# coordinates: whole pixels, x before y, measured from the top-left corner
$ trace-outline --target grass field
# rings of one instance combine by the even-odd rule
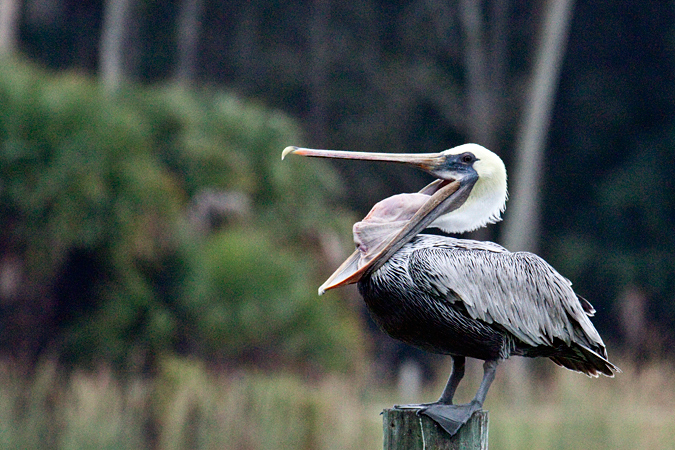
[[[270,374],[247,370],[211,374],[202,364],[190,360],[168,359],[162,363],[158,376],[152,380],[137,377],[121,380],[107,369],[61,376],[54,364],[44,362],[32,378],[23,376],[9,364],[3,364],[0,373],[0,448],[7,449],[251,449],[381,449],[381,410],[399,401],[395,388],[382,385],[368,375],[357,376],[337,375],[314,376],[310,381],[296,374],[282,373]],[[528,385],[518,384],[507,361],[500,370],[484,407],[490,411],[490,449],[675,449],[675,370],[667,363],[653,363],[638,372],[629,364],[618,362],[624,371],[615,378],[592,379],[555,367],[545,370],[545,376],[531,377]],[[458,393],[459,400],[469,400],[480,379],[480,365],[468,366],[467,380]],[[424,388],[422,401],[433,400],[441,390],[444,379]]]

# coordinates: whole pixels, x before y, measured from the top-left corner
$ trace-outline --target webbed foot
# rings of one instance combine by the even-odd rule
[[[475,397],[470,403],[459,405],[452,404],[455,391],[464,373],[464,357],[453,357],[453,371],[441,396],[437,402],[423,404],[395,405],[396,409],[415,409],[417,415],[427,415],[452,436],[470,419],[475,412],[481,409],[488,390],[495,376],[499,360],[487,360],[484,364],[484,375]]]
[[[467,404],[457,405],[440,403],[436,403],[420,408],[417,414],[422,414],[428,416],[437,423],[447,432],[452,436],[456,434],[459,429],[468,421],[475,412],[481,410],[481,405],[477,402],[473,401]]]

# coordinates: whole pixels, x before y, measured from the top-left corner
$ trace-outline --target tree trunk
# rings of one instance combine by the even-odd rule
[[[260,4],[252,1],[247,1],[242,4],[241,9],[238,14],[239,19],[237,25],[236,36],[234,40],[233,51],[233,62],[236,80],[236,83],[240,88],[243,93],[249,92],[257,80],[258,64],[257,60],[261,53],[258,42],[259,30],[259,12]]]
[[[19,0],[0,0],[0,55],[11,55],[17,52],[17,39],[20,13],[20,5]]]
[[[201,19],[205,5],[204,0],[182,0],[177,27],[177,62],[174,77],[175,81],[182,84],[192,84],[196,78],[197,56],[197,52],[201,27]]]
[[[502,241],[505,247],[512,251],[536,251],[539,234],[539,226],[541,179],[544,149],[560,71],[566,44],[569,25],[572,16],[573,0],[549,0],[542,28],[530,89],[526,99],[523,118],[515,146],[516,156],[512,179],[511,199],[507,210]]]
[[[130,0],[105,0],[104,11],[99,59],[100,75],[103,85],[108,92],[112,92],[117,91],[126,78],[125,67],[125,45],[128,41],[129,24],[132,5]]]
[[[330,2],[326,0],[314,0],[310,29],[310,54],[309,89],[311,102],[309,118],[310,124],[310,138],[313,145],[326,145],[327,136],[328,94],[328,68],[330,56],[329,46],[330,38],[328,30],[330,17]]]
[[[488,70],[488,78],[491,102],[491,119],[494,124],[493,132],[496,140],[500,125],[504,119],[504,115],[507,86],[507,73],[509,50],[509,16],[511,8],[511,2],[508,0],[493,0],[490,5],[490,22],[493,26],[488,30],[489,40],[489,52],[487,56]],[[490,149],[500,154],[500,149],[496,147]]]
[[[506,68],[507,43],[506,26],[508,22],[508,3],[500,0],[495,1],[491,9],[494,26],[490,33],[486,29],[480,2],[472,0],[461,0],[459,7],[459,15],[462,25],[465,43],[464,50],[464,61],[466,76],[465,102],[467,115],[465,128],[469,142],[478,143],[499,154],[497,131],[502,108],[499,93],[503,91]],[[487,227],[471,232],[470,238],[480,240],[491,240],[493,231]]]
[[[542,28],[530,89],[525,101],[524,116],[517,138],[515,149],[515,168],[511,177],[512,182],[511,199],[508,205],[504,227],[502,243],[510,251],[527,251],[536,252],[539,235],[539,226],[541,178],[544,150],[560,69],[564,54],[568,29],[572,14],[573,0],[549,0]],[[524,358],[513,358],[505,368],[505,373],[511,394],[515,402],[520,403],[526,402],[530,392],[528,382],[530,361]]]
[[[465,101],[467,112],[467,133],[470,141],[484,146],[488,148],[493,148],[495,144],[495,138],[491,95],[488,85],[487,53],[485,39],[483,15],[481,9],[481,3],[474,0],[462,0],[459,5],[461,21],[465,40],[464,57],[464,63],[466,74],[466,90]]]

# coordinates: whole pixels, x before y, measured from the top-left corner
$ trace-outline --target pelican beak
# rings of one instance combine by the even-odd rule
[[[477,180],[477,176],[464,176],[449,180],[439,179],[424,187],[419,193],[429,197],[408,220],[387,228],[387,231],[377,238],[376,242],[365,252],[358,249],[339,267],[319,289],[319,295],[330,289],[357,282],[364,276],[376,270],[404,245],[414,238],[418,233],[432,224],[437,218],[458,208],[465,202]],[[391,162],[409,165],[434,174],[446,160],[445,155],[438,153],[416,154],[396,154],[322,150],[293,147],[287,147],[282,154],[282,159],[290,153],[304,156],[315,157]]]
[[[330,289],[358,282],[364,276],[377,270],[395,253],[424,229],[431,225],[435,219],[460,207],[467,199],[475,183],[476,178],[467,178],[460,181],[447,182],[438,179],[423,189],[420,193],[433,191],[429,198],[408,221],[390,230],[379,242],[364,253],[358,249],[349,256],[343,263],[319,288],[319,295]]]
[[[392,162],[409,165],[433,174],[438,167],[445,162],[446,158],[442,153],[431,153],[409,154],[356,152],[351,151],[325,150],[302,148],[293,146],[289,146],[284,149],[282,153],[282,160],[289,154],[294,154],[303,156],[339,159],[350,159],[370,161]]]

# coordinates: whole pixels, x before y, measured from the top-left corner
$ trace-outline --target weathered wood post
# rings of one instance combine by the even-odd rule
[[[488,412],[482,410],[476,412],[462,428],[452,437],[430,418],[426,416],[418,416],[415,410],[409,409],[384,409],[383,414],[383,427],[384,439],[383,450],[488,450]]]

